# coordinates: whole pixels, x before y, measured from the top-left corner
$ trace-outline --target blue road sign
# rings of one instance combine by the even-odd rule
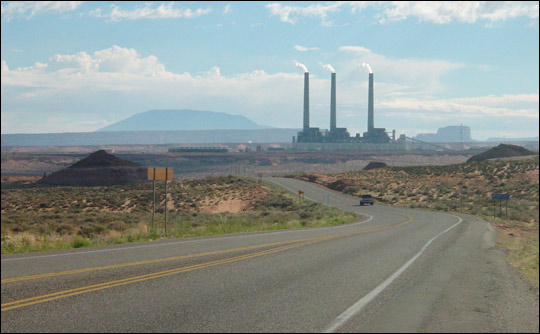
[[[509,200],[510,197],[509,194],[492,194],[492,200]]]

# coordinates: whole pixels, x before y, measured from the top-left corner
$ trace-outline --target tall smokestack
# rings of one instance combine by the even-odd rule
[[[372,132],[374,128],[374,102],[373,73],[369,73],[369,81],[368,102],[368,132]]]
[[[336,131],[336,73],[334,72],[332,73],[331,74],[331,92],[330,111],[330,131]]]
[[[304,131],[308,131],[309,129],[309,73],[305,71],[304,76],[304,110],[303,127]]]

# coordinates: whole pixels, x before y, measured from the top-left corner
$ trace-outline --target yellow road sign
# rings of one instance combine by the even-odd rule
[[[148,180],[171,180],[174,178],[173,173],[173,168],[171,167],[148,167]]]

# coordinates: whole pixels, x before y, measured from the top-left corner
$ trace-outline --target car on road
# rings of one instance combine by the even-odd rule
[[[369,204],[369,205],[373,205],[374,204],[374,200],[371,194],[365,194],[361,196],[360,203],[361,206]]]

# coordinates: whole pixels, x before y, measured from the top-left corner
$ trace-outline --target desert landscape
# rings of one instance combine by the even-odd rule
[[[521,269],[528,281],[538,285],[539,260],[539,162],[538,155],[531,156],[496,159],[442,166],[385,167],[368,170],[331,174],[301,173],[290,176],[303,180],[316,183],[358,197],[364,194],[371,194],[378,203],[387,205],[471,214],[492,222],[493,226],[500,231],[498,240],[500,245],[507,249],[510,262]],[[509,194],[510,201],[492,201],[491,194]]]
[[[170,153],[166,152],[152,153],[114,153],[117,157],[146,166],[170,166],[174,168],[176,178],[196,178],[223,175],[245,175],[258,176],[261,172],[263,176],[288,174],[303,171],[314,173],[338,173],[362,169],[370,162],[375,160],[384,162],[390,166],[446,165],[464,162],[478,151],[422,152],[387,152],[369,153],[287,152],[241,152],[219,153]],[[45,173],[50,174],[71,165],[87,156],[91,152],[79,151],[75,153],[13,152],[4,152],[1,156],[1,170],[2,176],[41,176]],[[109,154],[114,152],[108,149]]]
[[[2,254],[76,247],[157,239],[165,237],[187,237],[239,232],[335,225],[355,220],[357,215],[308,201],[302,201],[273,187],[248,177],[227,176],[198,179],[169,181],[167,201],[163,182],[156,182],[156,206],[155,227],[151,226],[152,218],[153,194],[152,181],[137,184],[95,187],[52,187],[35,184],[36,177],[3,177],[1,194],[2,202],[1,216]],[[169,212],[168,232],[164,232],[165,201]]]

